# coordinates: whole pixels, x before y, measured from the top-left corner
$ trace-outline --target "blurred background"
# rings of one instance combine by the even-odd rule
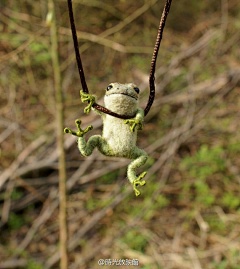
[[[141,195],[136,198],[125,173],[130,160],[103,157],[96,149],[90,157],[84,158],[78,151],[75,137],[64,134],[67,175],[68,269],[99,268],[98,259],[137,259],[141,269],[240,269],[240,263],[240,111],[240,49],[240,5],[239,0],[172,1],[157,62],[156,77],[156,97],[152,108],[145,118],[143,130],[139,132],[137,145],[149,154],[148,163],[137,172],[148,171],[146,178],[147,184],[140,188]],[[58,152],[56,141],[57,124],[53,66],[51,59],[51,33],[46,21],[48,10],[48,0],[1,0],[0,7],[0,185],[0,268],[19,268],[34,269],[59,268]],[[97,96],[99,104],[103,104],[102,98],[109,83],[114,82],[126,83],[134,82],[141,90],[140,107],[145,108],[149,96],[148,80],[150,64],[160,19],[165,2],[161,0],[104,1],[94,0],[75,0],[73,6],[82,60],[89,91]],[[79,94],[81,87],[76,64],[66,0],[56,0],[55,2],[62,90],[64,98],[64,127],[76,128],[74,121],[80,117],[84,128],[91,123],[95,129],[86,135],[101,134],[102,120],[92,112],[86,116]],[[111,268],[128,268],[114,264]]]

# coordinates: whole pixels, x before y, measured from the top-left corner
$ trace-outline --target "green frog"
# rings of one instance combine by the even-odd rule
[[[88,106],[84,110],[85,113],[89,113],[92,109],[102,117],[103,121],[103,129],[102,136],[96,135],[91,136],[87,142],[86,141],[84,135],[94,128],[90,125],[83,131],[80,126],[82,121],[78,119],[75,121],[78,131],[76,132],[68,128],[63,129],[65,133],[69,133],[78,137],[78,146],[79,150],[83,156],[87,156],[91,155],[95,147],[105,156],[114,157],[121,157],[134,160],[129,165],[127,169],[127,177],[132,184],[136,196],[140,195],[140,191],[137,189],[138,185],[142,186],[146,184],[146,180],[141,180],[145,177],[146,172],[141,173],[138,177],[136,174],[136,169],[142,166],[146,163],[148,156],[146,152],[136,146],[137,136],[137,131],[143,129],[144,110],[138,107],[139,94],[140,92],[138,87],[132,83],[123,84],[117,83],[112,83],[107,87],[104,99],[105,107],[110,110],[121,115],[134,116],[134,118],[125,120],[117,118],[94,109],[92,106],[96,101],[96,99],[93,95],[84,93],[81,89],[80,93],[82,102],[89,102]]]

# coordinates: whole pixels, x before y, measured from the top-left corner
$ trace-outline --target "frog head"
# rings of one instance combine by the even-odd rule
[[[124,115],[132,115],[135,113],[138,106],[139,93],[139,89],[135,84],[131,83],[124,84],[116,83],[112,83],[108,85],[104,99],[105,104],[106,108],[107,108],[116,113],[118,113]]]

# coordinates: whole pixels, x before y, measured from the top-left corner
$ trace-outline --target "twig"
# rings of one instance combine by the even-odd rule
[[[121,22],[115,26],[109,29],[108,29],[101,34],[99,35],[102,37],[106,37],[111,35],[117,32],[118,32],[126,26],[136,19],[144,13],[153,5],[158,1],[156,0],[151,0],[143,5],[143,6],[138,9],[133,13],[126,18]]]
[[[193,269],[202,269],[202,267],[200,263],[196,252],[194,248],[193,247],[189,247],[188,249],[188,253],[192,261],[193,265]]]
[[[119,14],[119,10],[116,10],[113,6],[98,0],[74,0],[75,5],[76,4],[79,4],[89,6],[96,7],[104,10],[116,17],[119,18],[121,17],[117,14]],[[62,2],[66,3],[66,0],[57,0],[57,2]]]
[[[150,54],[152,53],[152,49],[151,47],[131,46],[125,46],[119,43],[101,36],[102,35],[96,35],[91,33],[79,31],[76,31],[77,35],[81,37],[81,39],[90,41],[110,48],[116,51],[123,53],[139,53]],[[66,35],[71,35],[71,33],[69,29],[64,27],[59,27],[59,34]]]
[[[6,191],[5,193],[5,197],[6,195],[2,209],[1,220],[1,224],[3,224],[7,222],[9,217],[9,212],[11,204],[11,198],[12,192],[14,188],[15,182],[14,180],[10,180],[7,185]]]
[[[85,161],[79,168],[72,176],[68,181],[66,186],[68,191],[70,191],[79,179],[81,175],[83,175],[87,169],[94,161],[96,157],[96,155],[95,153],[93,154],[87,159]]]
[[[5,7],[2,9],[2,13],[8,15],[9,17],[24,21],[29,22],[34,22],[38,21],[40,22],[39,18],[35,17],[37,16],[32,16],[28,14],[24,13],[22,13],[14,11],[13,10],[8,8],[9,7]]]
[[[208,230],[209,232],[209,226],[207,222],[205,221],[204,220],[201,215],[200,212],[198,212],[195,217],[196,220],[200,228],[201,234],[201,238],[199,243],[200,247],[200,248],[204,249],[206,245],[207,235]]]
[[[27,261],[26,259],[13,259],[8,261],[2,262],[0,264],[0,268],[3,269],[8,269],[15,268],[26,267],[28,262]]]
[[[179,248],[182,232],[183,228],[181,225],[180,227],[176,227],[178,228],[176,229],[172,243],[172,251],[175,252],[179,252]]]
[[[222,12],[221,17],[221,29],[223,32],[225,37],[225,35],[228,25],[228,0],[221,0],[221,14]]]
[[[240,33],[238,32],[237,32],[229,38],[222,46],[221,50],[221,54],[224,55],[227,51],[233,47],[233,45],[238,43],[240,38]]]
[[[58,46],[58,41],[56,20],[54,0],[48,0],[48,13],[52,15],[52,20],[50,24],[51,50],[52,62],[54,74],[54,81],[56,104],[56,109],[57,115],[56,119],[57,131],[57,145],[59,153],[59,207],[60,239],[61,267],[61,269],[67,269],[68,265],[67,246],[67,232],[66,209],[66,167],[65,158],[63,130],[64,129],[63,100],[61,81],[61,76],[59,63]]]
[[[240,184],[240,172],[238,166],[234,165],[231,161],[232,160],[228,159],[225,155],[226,163],[226,165],[230,173],[234,175],[239,184]]]
[[[21,178],[17,176],[15,178],[17,182],[18,182],[20,186],[24,187],[28,192],[33,194],[33,196],[34,196],[40,200],[40,201],[44,203],[46,199],[44,199],[46,198],[37,191],[39,190],[37,190],[32,186],[26,182],[26,181]]]
[[[43,186],[37,190],[37,196],[35,192],[31,192],[27,195],[26,195],[20,200],[14,202],[11,206],[11,211],[17,211],[26,208],[28,205],[40,200],[39,195],[40,197],[44,195],[45,195],[46,197],[49,192],[49,187],[47,186]]]
[[[224,86],[229,82],[229,75],[233,70],[229,71],[219,75],[216,78],[207,80],[194,85],[195,86],[190,86],[187,88],[191,91],[186,92],[182,92],[182,90],[168,95],[163,97],[159,100],[157,100],[154,104],[154,106],[158,106],[161,104],[180,104],[197,99],[205,98],[208,95],[210,95],[218,92]]]
[[[0,177],[0,190],[1,190],[3,185],[9,178],[14,176],[14,174],[18,168],[26,159],[31,153],[45,142],[46,142],[47,138],[45,135],[43,135],[41,136],[30,144],[30,145],[21,152],[16,160],[12,163],[10,167],[3,172]]]
[[[213,98],[212,102],[209,102],[199,111],[194,120],[197,121],[200,119],[204,118],[211,109],[227,94],[236,86],[240,79],[239,77],[240,71],[240,69],[234,69],[236,70],[231,70],[231,72],[229,72],[229,76],[231,74],[229,77],[228,83],[223,86],[220,90]]]
[[[4,131],[0,134],[0,144],[9,136],[10,136],[13,131],[17,129],[16,128],[18,127],[18,124],[15,122],[13,123]]]

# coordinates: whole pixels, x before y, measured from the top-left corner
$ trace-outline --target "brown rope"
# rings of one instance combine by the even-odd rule
[[[144,111],[145,112],[145,116],[147,115],[151,107],[154,100],[155,94],[155,86],[154,82],[155,78],[154,76],[155,72],[156,61],[159,48],[166,19],[170,9],[170,7],[172,0],[167,0],[162,16],[159,27],[158,32],[157,38],[151,63],[151,67],[150,74],[149,78],[150,92],[148,103]],[[73,40],[74,44],[76,59],[78,67],[81,82],[83,90],[85,93],[89,93],[85,78],[78,46],[78,40],[75,25],[72,6],[72,0],[68,0],[68,5],[70,22],[71,26]],[[92,107],[106,114],[108,114],[115,117],[123,119],[128,119],[136,117],[134,116],[136,115],[132,116],[120,115],[109,110],[96,103],[94,103]]]
[[[71,26],[72,34],[74,45],[75,53],[81,82],[83,90],[85,93],[89,93],[85,78],[83,68],[79,51],[78,41],[76,29],[74,20],[72,4],[72,0],[68,0],[68,5],[70,22]],[[101,112],[105,113],[118,118],[125,119],[134,118],[135,116],[136,115],[132,116],[120,115],[109,110],[96,103],[94,103],[92,107],[100,111]]]
[[[79,50],[77,35],[76,30],[73,13],[72,4],[72,0],[68,0],[68,5],[70,22],[71,26],[73,40],[74,44],[76,59],[78,67],[78,69],[82,86],[83,90],[85,93],[89,93],[85,78],[85,77],[83,69],[80,55]]]
[[[151,64],[151,68],[149,78],[150,93],[148,103],[144,111],[145,112],[145,116],[147,115],[153,103],[155,95],[155,75],[154,77],[155,72],[156,62],[159,49],[162,38],[163,31],[167,17],[167,16],[169,12],[172,0],[167,0],[163,11],[159,27],[155,46],[152,58]]]

